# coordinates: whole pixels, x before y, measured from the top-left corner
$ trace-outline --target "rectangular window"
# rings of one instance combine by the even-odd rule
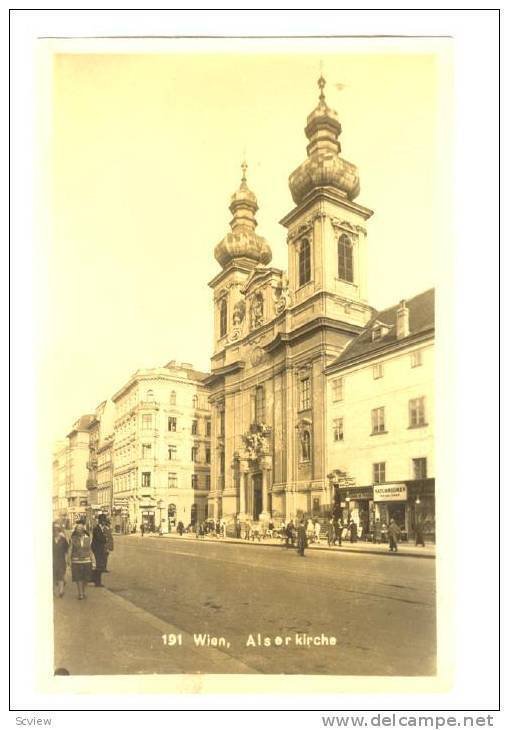
[[[151,429],[153,425],[153,415],[151,414],[142,414],[142,429],[146,430],[147,429]]]
[[[332,397],[334,402],[343,400],[343,377],[338,377],[340,378],[335,378],[332,382]]]
[[[176,417],[168,417],[168,431],[175,432],[176,432],[177,428],[177,421]]]
[[[151,484],[151,473],[149,472],[143,472],[142,475],[142,487],[145,488],[150,488]]]
[[[209,437],[211,436],[211,421],[212,420],[208,419],[206,421],[206,436]]]
[[[152,448],[151,444],[142,444],[142,458],[144,459],[151,458]]]
[[[263,423],[265,420],[265,394],[263,386],[257,386],[255,390],[255,412],[254,417],[255,423]]]
[[[422,364],[422,351],[420,350],[416,350],[411,353],[411,368],[419,366],[423,365]]]
[[[378,484],[385,483],[386,479],[386,466],[385,462],[373,463],[373,483]]]
[[[305,410],[309,409],[311,404],[310,387],[310,378],[305,378],[300,381],[300,387],[299,410]]]
[[[219,411],[219,436],[222,436],[221,437],[225,435],[225,414],[224,410],[220,410],[222,411]]]
[[[336,418],[333,422],[333,438],[335,442],[342,441],[343,439],[343,418]]]
[[[196,462],[198,459],[198,447],[192,447],[191,450],[191,460],[192,462]]]
[[[168,460],[176,460],[177,456],[177,449],[176,445],[170,445],[172,444],[168,445]]]
[[[377,363],[373,365],[373,377],[374,379],[378,379],[383,377],[383,364],[381,363]]]
[[[206,452],[206,463],[209,464],[211,463],[211,452],[210,448],[207,448],[205,454]]]
[[[198,487],[198,476],[197,474],[193,474],[192,476],[191,474],[191,486],[193,489],[197,489]]]
[[[191,431],[192,435],[197,435],[198,433],[198,422],[196,419],[192,421],[192,426]]]
[[[208,474],[206,475],[205,476],[205,489],[210,490],[210,475]]]
[[[173,472],[168,472],[168,488],[171,489],[176,489],[178,483],[177,478],[177,474]]]
[[[384,407],[379,407],[371,411],[372,423],[372,434],[383,433],[385,432],[385,418]]]
[[[415,458],[411,461],[413,461],[413,478],[416,480],[427,479],[427,460],[424,456],[419,458]]]
[[[409,401],[409,428],[416,427],[426,425],[425,412],[425,397],[420,397]]]

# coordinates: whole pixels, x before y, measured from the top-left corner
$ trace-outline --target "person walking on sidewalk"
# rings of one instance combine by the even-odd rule
[[[92,576],[93,558],[93,554],[91,548],[91,540],[88,534],[86,534],[84,522],[78,522],[71,536],[70,547],[70,557],[72,580],[77,584],[78,600],[86,599],[86,589],[87,583],[91,581]]]
[[[53,574],[54,586],[57,591],[58,596],[62,598],[64,594],[65,577],[67,566],[67,553],[69,548],[69,544],[61,527],[58,523],[54,523],[53,528]]]
[[[389,550],[392,551],[397,552],[398,548],[397,546],[399,538],[401,534],[401,530],[392,517],[388,528],[389,544]]]
[[[143,522],[141,522],[140,529],[141,536],[144,537],[145,529],[145,523]]]
[[[424,534],[424,526],[423,521],[419,519],[416,524],[415,529],[415,545],[425,547]]]
[[[103,516],[101,515],[93,529],[91,548],[95,557],[96,567],[94,574],[94,582],[96,587],[102,587],[101,576],[105,569],[106,557],[107,552],[106,545],[107,543],[105,531],[105,521]]]
[[[114,543],[110,520],[107,517],[104,522],[104,532],[106,540],[105,549],[105,553],[104,572],[108,573],[109,571],[107,567],[109,555],[114,549]]]
[[[297,549],[299,556],[304,557],[305,555],[305,550],[308,545],[307,531],[305,523],[303,519],[301,519],[298,526],[297,531]]]

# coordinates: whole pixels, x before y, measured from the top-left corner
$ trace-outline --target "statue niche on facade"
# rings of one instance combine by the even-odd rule
[[[283,275],[281,285],[277,287],[275,291],[274,298],[276,313],[280,314],[291,305],[291,295],[289,289],[289,283],[287,275]]]
[[[239,300],[234,306],[233,310],[232,319],[233,326],[232,331],[230,335],[230,341],[234,341],[238,339],[241,335],[242,331],[242,324],[244,320],[245,316],[245,312],[246,306],[244,300]]]
[[[254,295],[251,305],[250,312],[250,325],[251,329],[254,329],[262,324],[264,320],[264,314],[263,297],[261,293],[258,293]]]
[[[251,460],[256,460],[260,457],[268,455],[270,450],[270,440],[271,428],[265,424],[252,424],[250,431],[242,436],[243,443],[247,458]]]

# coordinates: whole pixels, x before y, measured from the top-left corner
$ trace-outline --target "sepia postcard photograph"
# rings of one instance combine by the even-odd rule
[[[50,334],[46,353],[51,362],[52,493],[54,609],[54,671],[68,675],[177,674],[329,675],[430,678],[437,673],[436,521],[435,416],[435,255],[445,226],[437,196],[448,178],[440,156],[438,124],[449,112],[440,91],[448,82],[447,45],[323,41],[320,45],[260,50],[245,43],[224,43],[217,52],[206,42],[140,50],[62,47],[51,53],[51,204],[48,254]],[[85,634],[86,652],[73,639]]]

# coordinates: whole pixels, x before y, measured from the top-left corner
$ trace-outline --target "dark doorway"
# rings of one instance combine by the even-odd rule
[[[258,520],[263,507],[262,494],[262,473],[258,473],[253,475],[252,479],[253,483],[253,519]]]

